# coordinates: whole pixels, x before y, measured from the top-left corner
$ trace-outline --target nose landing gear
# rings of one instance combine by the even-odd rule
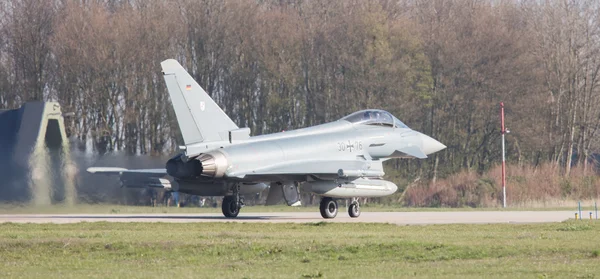
[[[359,199],[354,198],[348,208],[349,217],[356,218],[360,216],[360,206],[358,200]]]
[[[326,219],[336,218],[338,211],[338,203],[333,198],[329,197],[323,197],[320,203],[320,212],[322,217]],[[359,217],[361,212],[360,209],[360,205],[357,198],[353,198],[348,208],[348,213],[351,218],[355,218]]]

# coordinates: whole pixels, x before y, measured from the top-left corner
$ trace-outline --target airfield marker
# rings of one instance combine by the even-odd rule
[[[500,102],[501,114],[501,126],[502,148],[502,178],[503,200],[503,208],[506,208],[506,188],[505,157],[505,134],[506,132],[504,118],[504,106],[503,102]]]

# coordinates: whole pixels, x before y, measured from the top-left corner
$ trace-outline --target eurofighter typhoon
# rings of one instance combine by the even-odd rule
[[[177,61],[171,59],[161,62],[164,77],[182,134],[185,145],[180,147],[181,153],[167,161],[165,169],[129,169],[105,167],[90,167],[87,172],[119,175],[122,185],[126,187],[156,187],[201,196],[223,196],[222,209],[224,216],[232,218],[237,216],[244,204],[242,195],[257,193],[269,188],[267,205],[279,202],[283,196],[288,205],[300,205],[300,191],[316,194],[321,197],[320,212],[323,218],[335,218],[338,212],[337,199],[352,199],[347,212],[352,217],[358,217],[360,213],[359,197],[380,197],[390,195],[398,191],[395,184],[382,178],[384,174],[382,162],[392,158],[424,158],[447,147],[435,139],[411,129],[388,112],[374,109],[359,111],[336,121],[311,127],[259,136],[250,136],[250,128],[239,128],[221,109]]]

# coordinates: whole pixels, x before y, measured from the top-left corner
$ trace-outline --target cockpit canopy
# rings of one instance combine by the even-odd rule
[[[409,128],[406,125],[391,114],[389,112],[381,110],[363,110],[351,114],[341,119],[354,124],[369,125],[377,125],[390,127],[403,128]]]

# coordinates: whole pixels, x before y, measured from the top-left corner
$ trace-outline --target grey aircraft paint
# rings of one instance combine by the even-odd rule
[[[443,144],[426,135],[411,129],[387,111],[373,109],[356,112],[336,121],[302,129],[251,137],[249,128],[239,128],[193,79],[177,61],[170,59],[161,63],[165,80],[185,143],[181,153],[167,161],[165,169],[143,170],[130,170],[119,168],[89,168],[88,172],[119,175],[124,186],[130,187],[144,185],[159,187],[196,195],[215,196],[225,196],[222,209],[225,216],[236,217],[244,203],[240,195],[260,192],[270,186],[267,204],[277,202],[283,197],[289,205],[299,205],[299,191],[310,192],[322,196],[320,211],[323,218],[334,218],[339,208],[335,199],[344,198],[352,199],[348,213],[353,217],[358,217],[360,210],[357,197],[378,197],[393,194],[398,188],[393,182],[382,180],[383,172],[382,162],[392,158],[425,158],[429,155],[445,148]]]

